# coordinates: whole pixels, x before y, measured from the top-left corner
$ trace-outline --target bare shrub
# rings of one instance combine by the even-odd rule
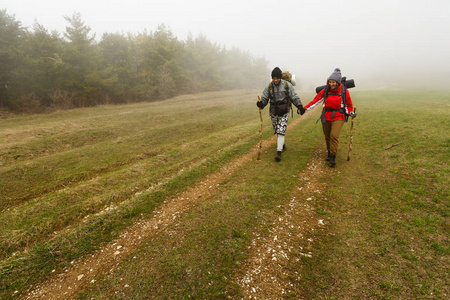
[[[105,95],[103,99],[103,103],[104,105],[108,105],[112,103],[112,100],[110,96],[109,95]]]
[[[74,108],[74,105],[75,95],[73,92],[71,93],[59,89],[54,91],[50,94],[51,104],[52,107],[58,109],[69,109]]]
[[[186,92],[190,94],[195,94],[201,92],[204,87],[204,85],[202,85],[200,78],[197,76],[192,76],[190,79],[189,83],[186,88]]]
[[[1,108],[0,106],[0,119],[4,119],[9,118],[14,116],[14,114],[10,111],[5,108]]]
[[[43,111],[44,110],[40,100],[37,98],[35,94],[32,93],[30,94],[20,96],[14,104],[13,107],[13,111],[21,113],[39,113]]]
[[[172,77],[170,71],[165,67],[163,67],[159,73],[158,80],[158,88],[159,94],[162,99],[165,99],[170,98],[176,95],[176,86],[175,82]]]

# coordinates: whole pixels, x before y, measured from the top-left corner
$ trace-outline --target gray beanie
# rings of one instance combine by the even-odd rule
[[[326,79],[329,80],[334,80],[339,83],[341,82],[341,72],[339,68],[336,68],[332,74]]]

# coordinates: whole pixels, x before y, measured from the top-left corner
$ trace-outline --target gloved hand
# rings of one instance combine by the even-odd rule
[[[301,104],[298,108],[297,113],[298,114],[303,115],[306,111]]]
[[[350,117],[354,118],[358,115],[354,112],[350,112],[349,115]]]
[[[256,106],[262,109],[264,108],[264,106],[262,102],[263,101],[257,101],[256,105],[258,105]]]

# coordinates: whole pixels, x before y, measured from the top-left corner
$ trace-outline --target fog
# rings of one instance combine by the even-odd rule
[[[301,89],[313,91],[314,87],[324,83],[335,67],[341,68],[343,75],[354,79],[358,88],[446,88],[445,82],[450,76],[450,0],[409,1],[395,0],[343,0],[339,1],[285,0],[206,1],[166,0],[162,1],[134,0],[123,1],[113,0],[0,0],[0,7],[30,29],[35,21],[50,31],[55,30],[62,34],[68,24],[64,18],[78,12],[99,41],[104,32],[124,34],[156,30],[158,25],[164,24],[180,39],[186,39],[189,34],[196,36],[203,34],[212,42],[230,49],[234,47],[250,52],[254,57],[265,57],[269,62],[270,69],[276,66],[295,74],[300,83]]]

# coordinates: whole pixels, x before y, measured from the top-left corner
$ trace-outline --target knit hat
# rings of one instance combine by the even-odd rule
[[[275,67],[272,72],[271,75],[272,78],[276,77],[281,79],[282,77],[282,72],[280,68],[279,67]]]
[[[339,68],[336,68],[332,74],[326,79],[329,80],[333,80],[339,83],[341,82],[341,72]]]

